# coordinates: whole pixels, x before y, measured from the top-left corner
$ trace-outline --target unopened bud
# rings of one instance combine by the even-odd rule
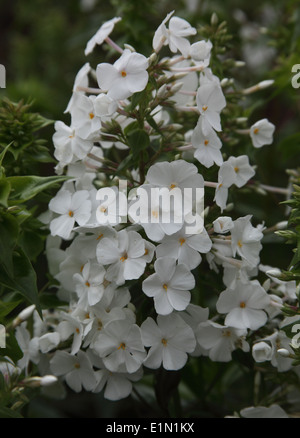
[[[238,124],[242,124],[248,121],[248,118],[246,117],[240,117],[236,119],[236,121]]]
[[[243,61],[235,61],[234,65],[236,66],[234,67],[243,67],[247,64]]]
[[[45,387],[50,386],[57,382],[57,377],[52,375],[46,375],[42,377],[40,377],[36,376],[28,378],[24,380],[23,380],[22,384],[27,387],[35,388],[40,387]]]
[[[178,92],[182,87],[183,86],[183,82],[179,82],[175,83],[173,86],[172,84],[171,91],[174,93]]]
[[[34,305],[30,305],[32,306],[29,306],[20,312],[20,313],[13,321],[13,327],[15,327],[22,323],[22,322],[26,320],[32,315],[34,311],[36,306]]]
[[[149,66],[152,65],[156,64],[158,59],[158,55],[154,52],[155,53],[152,53],[148,59],[149,65]]]
[[[163,84],[159,89],[157,93],[157,97],[159,98],[163,98],[167,96],[168,91],[168,87],[167,84]]]
[[[267,275],[272,277],[279,278],[281,275],[281,271],[278,269],[271,269],[267,271],[266,272]]]
[[[51,385],[55,384],[58,380],[56,376],[52,375],[46,375],[41,378],[40,386],[45,387],[51,386]]]
[[[286,349],[285,348],[281,348],[277,350],[277,353],[283,357],[288,358],[290,356],[290,352]]]
[[[278,223],[275,226],[277,230],[282,230],[287,228],[288,222],[289,221],[282,221]]]
[[[271,282],[270,279],[267,279],[263,284],[262,286],[265,290],[267,292],[269,290]]]
[[[257,86],[259,89],[263,89],[268,87],[274,84],[274,80],[264,80],[257,84]]]
[[[136,312],[136,308],[133,303],[129,302],[131,303],[128,303],[127,308],[133,312],[135,313]]]
[[[211,25],[217,25],[219,21],[218,15],[214,12],[213,13],[211,17]]]
[[[227,78],[223,78],[220,83],[221,87],[223,87],[227,86],[230,82],[231,81]]]
[[[130,45],[126,43],[124,43],[124,48],[130,50],[132,52],[136,52],[136,50]]]

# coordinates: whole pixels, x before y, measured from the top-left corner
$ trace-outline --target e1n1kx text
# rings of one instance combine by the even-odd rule
[[[166,423],[158,422],[160,423],[152,422],[148,425],[150,426],[132,425],[117,424],[114,422],[113,424],[106,427],[106,432],[123,432],[132,433],[136,435],[141,431],[146,430],[153,433],[160,432],[158,433],[165,432],[194,432],[194,423],[187,423],[189,422],[181,423]]]

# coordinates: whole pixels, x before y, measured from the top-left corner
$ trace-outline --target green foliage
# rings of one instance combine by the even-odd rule
[[[40,302],[39,283],[43,278],[37,278],[37,271],[39,264],[39,258],[43,255],[45,240],[48,233],[36,216],[45,210],[53,188],[67,178],[59,176],[38,176],[26,174],[38,168],[41,162],[52,162],[46,143],[40,136],[40,131],[52,122],[39,115],[30,111],[31,106],[22,102],[14,103],[5,98],[0,104],[0,253],[0,324],[6,326],[7,333],[6,342],[6,348],[0,349],[0,362],[8,357],[16,363],[24,354],[20,349],[12,328],[12,322],[20,310],[33,303],[42,317],[42,307]],[[19,375],[11,376],[8,383],[0,372],[0,417],[20,417],[19,410],[28,400],[24,394],[22,388],[17,388]]]

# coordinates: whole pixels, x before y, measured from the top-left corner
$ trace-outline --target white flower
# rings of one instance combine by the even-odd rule
[[[262,247],[261,241],[263,237],[263,234],[261,230],[252,226],[251,221],[252,215],[247,215],[247,216],[239,218],[233,222],[234,226],[231,230],[231,245],[234,257],[237,254],[251,266],[253,267],[258,265],[259,261],[259,254]]]
[[[252,355],[254,359],[257,363],[260,363],[271,360],[272,356],[273,353],[272,348],[269,344],[263,341],[262,341],[255,343],[252,348]]]
[[[244,339],[246,334],[246,330],[234,328],[226,325],[224,326],[209,320],[206,322],[200,323],[196,332],[197,340],[201,347],[207,350],[209,358],[213,361],[224,362],[229,362],[232,358],[232,352],[239,347],[244,351],[248,352],[250,348],[248,343]]]
[[[58,346],[60,342],[60,336],[58,332],[49,332],[51,333],[46,333],[39,338],[39,346],[40,350],[42,353],[46,353],[50,351]]]
[[[222,234],[226,233],[231,230],[234,226],[233,222],[231,217],[224,216],[216,219],[213,223],[214,232],[219,233],[217,234]]]
[[[74,126],[75,132],[83,139],[89,140],[100,134],[101,125],[101,121],[99,117],[97,117],[95,113],[94,102],[96,98],[95,96],[86,96],[81,94],[76,97],[75,104],[72,109],[72,126]]]
[[[127,200],[125,194],[119,191],[115,185],[111,187],[105,187],[101,188],[97,191],[96,198],[97,201],[100,201],[96,208],[96,217],[97,223],[102,225],[107,224],[115,225],[121,222],[123,216],[126,216],[127,212]]]
[[[97,381],[96,387],[93,392],[98,393],[104,388],[104,398],[113,401],[124,399],[130,395],[133,387],[132,382],[135,382],[141,379],[143,375],[143,371],[142,367],[133,373],[121,372],[116,373],[108,370],[104,368],[96,371],[95,374]]]
[[[212,46],[212,45],[211,41],[207,40],[209,41],[202,40],[195,43],[191,45],[190,50],[190,56],[193,60],[197,62],[197,65],[200,61],[203,65],[203,67],[207,67],[209,64]]]
[[[96,72],[99,86],[102,90],[106,90],[108,97],[114,100],[126,99],[134,93],[142,91],[146,87],[148,80],[148,74],[147,70],[148,66],[148,61],[146,57],[138,53],[132,52],[126,48],[121,56],[113,65],[106,63],[98,64]]]
[[[89,192],[85,190],[78,191],[72,194],[70,191],[61,189],[54,198],[52,198],[49,204],[49,209],[55,213],[59,214],[60,216],[53,219],[50,224],[50,231],[53,236],[57,235],[65,239],[69,238],[74,226],[75,222],[82,226],[88,222],[91,214],[91,202],[89,199]]]
[[[98,31],[96,33],[88,42],[84,52],[86,56],[91,53],[96,45],[101,45],[114,29],[114,25],[120,21],[122,19],[119,17],[115,17],[111,19],[102,24]]]
[[[275,125],[270,122],[266,118],[256,122],[255,124],[251,126],[250,131],[250,136],[254,147],[257,148],[261,148],[262,146],[272,144],[273,140],[273,136],[275,129]]]
[[[236,179],[236,176],[233,168],[228,162],[224,162],[221,166],[218,173],[218,183],[215,191],[215,195],[214,200],[221,210],[222,212],[226,208],[228,196],[228,191],[229,187],[233,184]]]
[[[285,349],[291,354],[293,354],[293,351],[291,347],[291,339],[287,337],[287,335],[282,331],[275,330],[273,334],[260,340],[262,341],[271,343],[272,350],[272,354],[270,360],[272,365],[277,368],[278,372],[285,372],[292,368],[293,359],[291,358],[283,356],[277,351],[281,349]]]
[[[253,168],[249,163],[249,157],[245,155],[241,155],[243,156],[235,157],[231,156],[227,161],[232,167],[235,173],[236,177],[234,183],[239,188],[245,185],[255,174],[255,172]]]
[[[81,346],[84,334],[84,328],[82,323],[77,318],[70,314],[64,313],[62,316],[62,321],[58,324],[57,329],[62,341],[65,341],[72,337],[73,335],[71,349],[71,354],[74,355],[79,351]]]
[[[189,56],[190,44],[186,37],[197,34],[196,28],[191,27],[190,23],[183,19],[178,17],[169,18],[173,15],[174,11],[168,14],[156,31],[153,40],[153,47],[155,51],[158,51],[162,45],[169,45],[171,51],[175,53],[179,50],[186,59]],[[165,24],[170,18],[168,30]]]
[[[94,103],[95,115],[99,117],[112,116],[116,111],[118,107],[118,105],[116,101],[110,98],[107,94],[103,93],[101,93],[95,98]]]
[[[129,319],[135,322],[135,318],[125,306],[130,300],[130,296],[128,290],[123,288],[118,290],[118,298],[117,296],[114,284],[109,284],[105,289],[105,293],[102,300],[94,306],[90,307],[87,316],[89,321],[85,329],[85,335],[83,347],[90,346],[92,349],[101,332],[111,321]]]
[[[27,373],[27,368],[30,361],[36,364],[38,363],[40,358],[39,349],[39,341],[37,337],[31,338],[30,334],[26,327],[26,321],[23,321],[16,329],[15,336],[20,348],[23,352],[23,356],[17,363],[18,366]]]
[[[97,260],[103,265],[109,265],[107,269],[106,279],[110,281],[114,281],[119,285],[123,284],[126,280],[137,279],[143,274],[146,265],[146,261],[143,257],[145,254],[145,243],[143,238],[135,231],[127,231],[126,229],[119,232],[117,241],[107,238],[103,238],[101,245],[97,247]]]
[[[90,225],[92,226],[86,225],[87,226],[77,228],[74,230],[80,234],[74,239],[74,243],[75,241],[78,249],[79,247],[83,256],[86,260],[96,258],[96,253],[97,247],[101,245],[103,238],[117,239],[117,232],[114,228],[109,225],[98,226]]]
[[[75,161],[84,159],[91,150],[93,146],[92,141],[83,139],[77,135],[77,131],[71,127],[69,127],[61,121],[57,121],[55,124],[55,129],[56,131],[53,136],[53,143],[55,148],[54,155],[57,160],[60,161],[62,166],[69,164]]]
[[[89,82],[88,75],[91,70],[91,66],[90,66],[89,62],[88,62],[84,64],[76,75],[73,87],[73,92],[66,109],[65,109],[64,113],[71,113],[76,101],[76,97],[80,94],[84,94],[84,91],[80,91],[80,87],[86,88],[88,86]]]
[[[174,309],[180,311],[186,309],[190,301],[191,297],[190,290],[194,288],[195,284],[195,280],[194,277],[186,266],[182,264],[176,265],[176,260],[168,257],[164,257],[156,260],[154,264],[155,273],[149,276],[147,279],[143,281],[142,288],[144,293],[149,297],[154,297],[154,305],[157,313],[161,315],[166,315],[171,313]]]
[[[196,335],[199,324],[208,320],[209,314],[209,308],[203,308],[200,306],[193,304],[189,304],[185,310],[180,312],[180,316],[192,329],[196,337]],[[197,343],[194,351],[190,355],[194,357],[198,357],[204,354],[205,350],[200,346],[196,338]]]
[[[186,234],[183,229],[178,232],[170,236],[165,236],[156,249],[157,258],[166,257],[170,257],[175,258],[178,262],[186,265],[191,270],[197,267],[201,262],[201,255],[198,253],[206,253],[210,251],[212,243],[205,229],[201,233],[193,235]]]
[[[92,391],[95,387],[97,382],[96,381],[95,374],[91,363],[87,355],[82,350],[78,351],[77,356],[72,355],[65,351],[57,350],[54,355],[50,361],[50,367],[54,375],[59,376],[63,376],[66,382],[71,389],[76,392],[80,392],[83,388],[88,391]]]
[[[225,320],[226,325],[240,329],[247,329],[256,330],[264,325],[267,320],[267,314],[263,311],[270,302],[270,298],[257,280],[253,280],[245,284],[238,279],[233,287],[229,287],[221,293],[216,304],[217,311],[223,314],[227,314]]]
[[[75,289],[79,297],[78,305],[86,309],[88,306],[92,306],[100,301],[104,293],[104,289],[103,282],[105,274],[105,270],[103,266],[96,263],[92,263],[89,261],[84,266],[81,273],[75,273],[73,279],[75,282]]]
[[[208,135],[210,128],[212,128],[217,131],[221,131],[220,113],[226,105],[226,101],[222,90],[220,86],[213,82],[208,82],[210,83],[205,83],[198,88],[196,99],[197,105],[200,112],[200,116],[203,120],[202,121],[202,130],[204,135]]]
[[[73,92],[70,100],[64,113],[71,112],[72,112],[73,107],[75,104],[76,98],[80,93],[84,93],[82,90],[81,92],[79,87],[83,87],[84,88],[88,87],[88,75],[91,69],[90,65],[91,64],[87,63],[83,65],[83,66],[78,72],[75,78],[73,89]]]
[[[207,130],[207,135],[203,135],[202,124],[202,120],[201,116],[200,118],[195,129],[194,129],[191,141],[193,146],[195,149],[194,153],[194,157],[202,164],[207,168],[211,167],[214,163],[220,166],[223,162],[223,158],[220,150],[222,146],[222,142],[212,128]]]
[[[193,331],[178,314],[172,314],[165,316],[158,315],[156,324],[152,318],[149,317],[144,321],[141,327],[142,337],[143,342],[146,347],[150,347],[147,357],[144,363],[145,366],[156,369],[162,364],[165,369],[170,370],[176,370],[180,369],[186,364],[188,357],[187,353],[192,353],[197,345]]]
[[[146,175],[146,179],[152,187],[163,188],[167,188],[172,196],[174,189],[174,204],[173,211],[177,218],[183,217],[191,212],[196,200],[195,191],[204,187],[204,179],[198,172],[197,168],[194,164],[186,162],[185,160],[178,160],[170,162],[159,162],[150,167]],[[164,227],[166,234],[172,234],[166,229],[171,226],[168,224]],[[182,211],[176,211],[180,203],[181,205]],[[163,210],[170,207],[162,205]]]
[[[141,333],[139,327],[128,320],[111,321],[100,334],[93,347],[96,352],[100,355],[106,368],[113,372],[124,371],[125,366],[125,372],[132,373],[136,372],[140,367],[146,356],[146,353],[141,338]]]

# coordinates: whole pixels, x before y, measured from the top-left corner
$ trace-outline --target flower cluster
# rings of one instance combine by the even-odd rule
[[[113,64],[100,62],[94,70],[88,62],[78,71],[66,111],[70,116],[70,125],[57,120],[53,137],[58,174],[65,174],[69,177],[49,204],[49,212],[42,218],[51,231],[46,245],[49,266],[61,305],[55,311],[43,310],[43,321],[35,314],[32,334],[24,321],[16,328],[16,336],[24,355],[18,366],[27,372],[29,361],[37,365],[41,374],[54,374],[75,391],[103,391],[106,399],[117,400],[130,395],[134,383],[142,378],[144,368],[178,370],[185,366],[190,357],[208,356],[212,361],[229,362],[235,349],[251,354],[257,363],[268,361],[281,372],[291,367],[291,359],[278,355],[279,348],[290,348],[279,317],[283,303],[295,299],[296,285],[288,285],[269,275],[270,268],[260,264],[262,242],[266,230],[264,224],[254,225],[255,219],[251,215],[235,218],[230,217],[229,192],[247,186],[255,186],[255,168],[247,155],[231,156],[223,146],[227,136],[222,136],[223,124],[222,116],[227,104],[226,94],[231,84],[216,76],[210,67],[213,46],[210,40],[195,41],[197,31],[185,20],[175,16],[173,10],[163,21],[154,34],[152,55],[148,58],[128,45],[123,49],[108,37],[121,18],[115,18],[103,24],[87,45],[85,55],[89,54],[99,45],[106,43],[115,49],[118,57]],[[147,210],[147,220],[143,216],[138,223],[121,221],[122,210],[112,219],[109,215],[109,201],[99,200],[98,189],[117,186],[121,178],[128,178],[133,193],[127,204],[140,197],[141,189],[147,194],[161,188],[174,197],[172,206],[167,206],[156,197]],[[176,189],[199,189],[214,190],[211,203],[205,207],[204,215],[208,223],[189,234],[186,227],[197,208],[195,198],[178,214]],[[200,306],[196,277],[200,264],[222,278],[224,287],[216,295],[213,291],[207,307]],[[254,148],[272,144],[275,126],[264,118],[247,129],[237,131],[237,135],[247,135]],[[195,122],[192,131],[177,123],[174,114],[190,115]],[[214,169],[217,178],[214,182],[204,179],[208,170]],[[171,218],[167,223],[160,221],[161,213],[169,213]],[[254,87],[254,92],[271,84],[267,81]],[[160,58],[160,53],[169,49],[172,55]],[[99,217],[106,218],[106,222],[99,223]],[[266,276],[264,284],[257,279]],[[122,158],[113,162],[111,156]],[[122,194],[116,191],[116,199]]]

